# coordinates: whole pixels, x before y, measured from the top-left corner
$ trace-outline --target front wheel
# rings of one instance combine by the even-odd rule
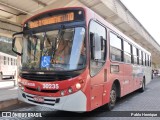
[[[112,110],[114,107],[116,103],[117,97],[116,87],[114,83],[110,92],[110,101],[106,106],[108,110]]]

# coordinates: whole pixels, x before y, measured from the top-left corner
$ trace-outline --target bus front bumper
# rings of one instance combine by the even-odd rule
[[[37,102],[34,97],[38,95],[34,95],[26,93],[19,89],[18,92],[18,98],[20,101],[24,101],[24,102],[36,105],[38,105],[46,107],[53,108],[59,110],[80,112],[85,112],[87,107],[87,100],[85,94],[81,91],[79,91],[75,93],[71,94],[67,96],[57,97],[51,97],[41,96],[39,97],[43,97],[44,101],[42,102]]]

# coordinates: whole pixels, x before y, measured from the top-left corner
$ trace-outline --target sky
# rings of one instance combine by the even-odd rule
[[[160,45],[160,0],[121,0],[121,1],[127,8],[137,19],[143,26],[151,35]]]

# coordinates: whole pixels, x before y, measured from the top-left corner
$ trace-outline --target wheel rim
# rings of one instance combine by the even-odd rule
[[[113,105],[115,104],[116,100],[116,91],[115,90],[111,90],[110,97],[110,104]]]
[[[144,83],[145,85],[144,81],[142,85],[143,91],[145,88],[145,87]]]

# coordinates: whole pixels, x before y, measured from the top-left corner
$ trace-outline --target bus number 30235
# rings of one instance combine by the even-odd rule
[[[59,89],[59,84],[43,84],[43,89]]]

